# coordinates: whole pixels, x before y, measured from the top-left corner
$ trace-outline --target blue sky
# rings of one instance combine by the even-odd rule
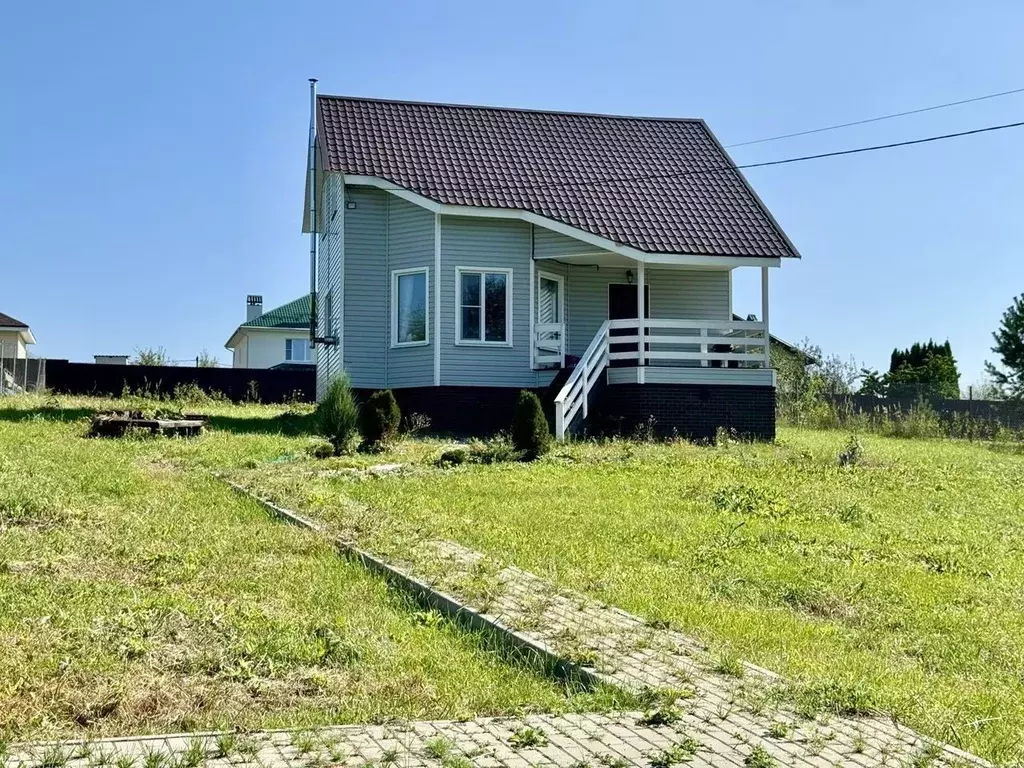
[[[51,2],[5,2],[0,21],[0,310],[31,324],[40,356],[90,360],[94,353],[131,353],[138,347],[163,346],[176,359],[192,358],[205,348],[229,360],[223,344],[243,316],[246,293],[261,293],[272,307],[308,290],[307,243],[300,229],[310,75],[329,93],[632,114],[704,117],[726,144],[1024,86],[1024,5],[1012,2],[679,2],[389,2]],[[979,378],[1001,313],[1024,288],[1024,128],[894,151],[748,171],[748,177],[805,257],[772,272],[773,332],[792,341],[807,336],[827,350],[882,368],[893,346],[949,337],[967,385]],[[732,150],[739,164],[1024,120],[1024,94],[898,120]],[[737,272],[737,311],[758,311],[758,276]]]

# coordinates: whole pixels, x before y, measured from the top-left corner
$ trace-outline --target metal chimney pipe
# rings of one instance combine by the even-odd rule
[[[310,242],[310,296],[311,300],[310,321],[310,340],[311,348],[315,348],[317,337],[317,319],[318,315],[317,286],[317,212],[316,195],[317,191],[316,170],[316,78],[310,78],[310,117],[307,176],[308,182],[309,218]]]

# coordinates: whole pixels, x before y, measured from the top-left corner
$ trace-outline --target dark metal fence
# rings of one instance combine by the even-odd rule
[[[906,413],[916,408],[927,406],[941,417],[962,416],[979,421],[994,422],[1012,430],[1024,430],[1024,402],[963,399],[953,399],[921,396],[889,397],[876,397],[864,395],[845,395],[838,394],[826,396],[837,406],[846,408],[855,413],[876,414],[883,412],[894,413]]]
[[[50,391],[67,394],[119,396],[125,393],[142,393],[153,396],[172,397],[180,387],[194,386],[211,395],[220,394],[234,401],[252,401],[270,403],[294,400],[314,402],[316,393],[315,366],[299,369],[265,369],[199,368],[172,366],[152,366],[80,363],[51,359],[46,362],[46,386]]]

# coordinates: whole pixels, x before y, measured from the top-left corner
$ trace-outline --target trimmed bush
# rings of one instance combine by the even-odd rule
[[[357,433],[359,415],[347,377],[339,376],[333,380],[325,396],[316,408],[316,419],[318,430],[332,445],[336,454],[342,454],[348,450]]]
[[[361,407],[359,420],[360,430],[367,449],[372,450],[379,450],[394,442],[398,435],[401,419],[401,413],[396,400],[391,390],[375,391]]]
[[[552,438],[547,421],[540,400],[535,393],[524,390],[519,393],[514,416],[512,430],[512,443],[516,449],[523,452],[524,458],[531,461],[544,454],[550,449]]]

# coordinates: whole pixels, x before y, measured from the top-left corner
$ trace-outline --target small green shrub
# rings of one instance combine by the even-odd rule
[[[438,467],[450,467],[460,465],[467,462],[470,458],[470,454],[468,450],[464,448],[455,448],[444,451],[439,458],[435,462]]]
[[[319,431],[332,445],[337,455],[347,451],[357,433],[359,415],[347,377],[341,376],[333,380],[325,396],[318,406],[316,412],[316,420]]]
[[[548,424],[540,401],[535,393],[524,390],[519,393],[512,426],[512,442],[515,448],[523,453],[524,458],[532,460],[548,452],[551,446],[552,438]]]
[[[375,391],[360,408],[359,425],[365,446],[368,450],[375,451],[382,450],[395,441],[398,435],[401,422],[401,412],[392,390]]]

